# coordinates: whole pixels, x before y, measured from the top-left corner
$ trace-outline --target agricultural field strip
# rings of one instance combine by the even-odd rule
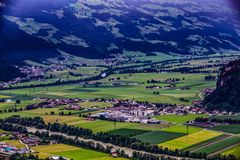
[[[240,149],[240,144],[227,150],[222,153],[222,155],[227,155],[231,154],[237,156],[235,157],[240,158],[240,151],[239,153]]]
[[[230,148],[235,145],[240,143],[240,137],[238,136],[231,136],[227,138],[219,141],[215,143],[210,144],[206,146],[196,149],[195,152],[201,153],[199,152],[205,152],[210,155],[214,155],[223,151],[227,148],[229,149]]]
[[[240,143],[239,143],[232,145],[225,148],[217,151],[209,155],[210,156],[216,155],[221,153],[225,151],[235,147],[239,145]]]
[[[94,159],[98,160],[102,159],[101,160],[105,159],[110,160],[116,159],[114,158],[109,156],[109,154],[95,151],[83,148],[73,146],[64,144],[54,144],[52,145],[42,145],[33,147],[30,149],[34,150],[35,154],[36,154],[41,158],[47,158],[52,155],[57,155],[66,157],[70,159],[81,160],[90,160]],[[124,158],[115,158],[118,160],[127,160]]]
[[[147,130],[133,129],[121,128],[123,129],[112,130],[114,131],[106,132],[112,135],[117,135],[126,136],[130,137],[143,134],[151,131]]]
[[[174,125],[164,128],[161,129],[162,131],[173,132],[188,134],[192,134],[200,131],[204,129],[197,127],[193,126],[181,125]]]
[[[191,134],[181,137],[174,139],[163,143],[157,144],[160,146],[169,148],[174,149],[182,149],[190,146],[200,142],[208,140],[208,139],[216,137],[222,134],[222,133],[217,132],[213,131],[205,130],[204,130]]]
[[[172,114],[174,115],[164,115],[154,116],[154,118],[161,120],[162,120],[173,123],[179,124],[183,124],[187,122],[187,121],[191,121],[198,117],[208,117],[208,115],[206,114],[196,114],[180,115],[176,115]]]
[[[219,125],[212,128],[210,129],[213,130],[223,132],[234,135],[235,134],[240,134],[240,124],[229,124],[225,125]]]
[[[90,139],[85,139],[78,137],[77,138],[78,140],[86,142],[94,142],[96,144],[100,144],[105,147],[110,146],[114,147],[113,148],[113,150],[119,150],[117,149],[124,150],[126,154],[130,157],[132,157],[132,155],[134,151],[144,153],[148,154],[147,153],[147,152],[142,151],[134,150],[130,148],[122,147],[117,146],[109,143],[105,143],[98,141]],[[61,135],[67,138],[76,139],[76,136],[70,136],[63,133],[55,132],[48,131],[50,136],[53,135]],[[30,127],[27,127],[28,132],[33,133],[35,133],[37,131],[45,131],[47,130],[43,130]],[[160,156],[165,156],[170,158],[174,158],[178,159],[180,157],[170,156],[168,155],[156,154]],[[185,160],[199,160],[197,159],[189,158],[185,158]]]
[[[143,142],[153,144],[157,144],[161,143],[175,139],[179,137],[185,136],[187,134],[174,132],[158,131],[152,131],[154,132],[149,132],[135,136],[133,137],[136,138],[142,141]]]
[[[207,140],[193,145],[189,147],[183,149],[184,151],[188,151],[195,152],[195,150],[196,150],[203,147],[216,143],[224,139],[229,137],[229,135],[224,134],[219,136],[218,136]]]

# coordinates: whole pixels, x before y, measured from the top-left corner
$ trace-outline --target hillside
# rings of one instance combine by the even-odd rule
[[[3,81],[7,81],[11,80],[16,77],[24,76],[16,67],[5,63],[0,60],[0,76],[1,74],[0,78],[0,82]]]
[[[23,65],[25,60],[29,60],[39,62],[51,58],[62,58],[60,53],[61,51],[76,56],[94,59],[99,59],[113,57],[118,57],[121,53],[138,52],[147,55],[155,55],[152,53],[159,53],[185,55],[205,55],[218,53],[230,53],[240,50],[240,33],[239,8],[235,8],[237,0],[233,0],[226,2],[226,0],[201,0],[197,1],[191,0],[158,0],[154,1],[148,0],[83,0],[17,0],[13,1],[9,0],[4,0],[0,2],[0,60],[5,63],[11,65]]]
[[[38,60],[59,55],[57,49],[72,54],[83,57],[92,58],[100,58],[111,57],[115,54],[122,53],[123,50],[132,51],[140,51],[147,54],[154,52],[161,52],[169,54],[200,55],[219,53],[225,53],[230,50],[235,51],[240,51],[240,33],[239,12],[224,0],[201,0],[197,1],[191,0],[163,0],[159,1],[141,0],[119,0],[115,1],[99,0],[41,0],[16,0],[4,5],[0,5],[2,11],[0,37],[0,47],[2,58],[5,59],[6,55],[13,55],[6,60],[17,60],[21,61],[25,59]]]
[[[221,69],[218,82],[217,81],[217,86],[215,91],[211,94],[205,98],[204,103],[209,109],[216,109],[230,111],[240,111],[240,60],[236,60],[236,61],[231,62],[223,68]]]

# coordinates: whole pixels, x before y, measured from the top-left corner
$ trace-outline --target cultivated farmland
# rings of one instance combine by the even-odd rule
[[[240,133],[240,124],[229,124],[225,125],[219,125],[215,127],[211,128],[212,129],[218,131],[226,132],[236,134]]]
[[[159,146],[161,146],[173,149],[182,149],[190,146],[195,144],[206,140],[217,136],[221,135],[221,133],[215,132],[213,131],[204,130],[188,135],[179,138],[173,139],[175,140],[168,141],[164,143],[160,143]]]
[[[136,138],[142,141],[143,142],[154,144],[157,144],[162,143],[176,138],[186,135],[182,133],[181,133],[160,131],[152,131],[154,132],[150,132],[138,135],[133,138]]]
[[[212,154],[216,152],[218,152],[222,150],[228,149],[228,147],[232,147],[230,146],[240,143],[240,137],[238,136],[234,136],[227,138],[215,143],[211,144],[208,146],[202,147],[204,148],[200,148],[194,151],[197,152],[204,152],[208,154]]]
[[[236,157],[240,159],[240,144],[238,145],[233,147],[227,150],[222,153],[224,155],[231,155],[229,154],[234,155],[236,156]]]
[[[54,145],[43,145],[35,147],[32,147],[32,148],[40,158],[47,158],[53,155],[63,156],[70,159],[79,160],[114,160],[125,160],[121,158],[114,158],[107,154],[99,152],[81,148],[63,144],[56,144]]]
[[[198,117],[207,117],[207,115],[205,114],[189,114],[185,115],[164,115],[156,116],[154,117],[160,120],[164,120],[169,122],[182,124],[187,122],[190,121],[191,121]]]

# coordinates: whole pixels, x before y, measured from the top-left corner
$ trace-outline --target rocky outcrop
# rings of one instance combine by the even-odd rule
[[[220,110],[233,111],[235,112],[240,111],[240,60],[236,60],[236,61],[231,62],[224,67],[220,70],[219,78],[215,91],[204,99],[204,104],[207,108],[211,110],[216,109]]]

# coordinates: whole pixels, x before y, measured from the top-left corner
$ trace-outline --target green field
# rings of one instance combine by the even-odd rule
[[[124,129],[119,129],[108,132],[109,134],[114,135],[128,136],[129,137],[137,135],[143,134],[150,131],[145,130],[133,129],[126,129],[122,128]]]
[[[154,116],[154,118],[161,120],[167,121],[169,122],[183,124],[189,121],[195,120],[195,118],[200,117],[206,117],[209,115],[205,114],[188,114],[186,115],[166,115]]]
[[[219,125],[212,128],[211,129],[218,131],[226,132],[235,134],[239,134],[240,132],[240,124],[231,124],[227,125]]]
[[[133,137],[136,138],[142,141],[143,142],[154,144],[157,144],[162,143],[167,141],[172,140],[179,137],[186,135],[182,133],[173,132],[157,131],[152,131],[154,132],[150,132],[142,134],[135,136]]]
[[[120,122],[116,122],[114,125],[114,122],[110,121],[100,120],[90,121],[81,119],[79,120],[73,120],[73,122],[69,122],[66,124],[78,126],[84,128],[88,128],[94,131],[95,132],[106,132],[113,131],[115,128],[116,126],[116,129],[122,129],[122,128],[126,129],[130,129],[147,130],[158,130],[164,127],[166,127],[166,125],[159,124],[153,125],[138,123]]]
[[[238,136],[234,136],[227,138],[215,143],[209,145],[198,149],[194,151],[197,152],[204,152],[208,154],[211,154],[217,152],[221,150],[228,149],[226,148],[236,144],[240,143],[240,137]]]
[[[183,149],[190,146],[207,140],[211,138],[217,137],[218,136],[222,134],[217,132],[207,130],[204,130],[191,134],[181,137],[168,141],[164,143],[160,143],[159,146],[161,146],[172,149]]]
[[[44,145],[33,147],[32,148],[40,158],[47,158],[54,155],[61,156],[63,156],[70,159],[77,160],[117,160],[125,160],[122,158],[114,158],[109,155],[108,154],[90,150],[72,146],[63,144],[57,144],[53,145]]]
[[[190,134],[195,133],[202,130],[202,128],[190,126],[180,125],[176,125],[174,126],[173,126],[162,129],[163,131],[172,132],[182,133],[186,134]]]
[[[27,147],[25,145],[21,143],[17,140],[5,140],[2,142],[6,142],[4,143],[14,146],[19,149]]]
[[[230,154],[235,156],[240,159],[240,144],[236,146],[227,150],[222,153],[224,155],[229,155]]]
[[[104,83],[95,88],[95,85],[86,85],[86,86],[74,84],[75,85],[65,85],[46,87],[40,87],[32,89],[20,89],[12,90],[0,91],[0,96],[9,96],[14,98],[23,99],[28,99],[30,100],[36,97],[60,98],[63,97],[74,98],[76,97],[85,99],[100,98],[109,98],[130,99],[134,98],[139,101],[160,102],[165,103],[190,104],[194,100],[200,99],[199,93],[203,88],[210,87],[215,87],[215,82],[213,81],[209,82],[204,80],[205,74],[196,74],[166,73],[140,73],[131,75],[127,74],[114,74],[106,78],[98,81]],[[165,86],[170,84],[163,81],[169,78],[174,78],[185,79],[178,82],[173,83],[177,86],[167,89],[163,88],[159,89],[146,89],[146,86],[153,84],[146,84],[147,80],[153,79],[162,81],[160,83],[154,85]],[[184,97],[190,100],[190,102],[181,102],[178,98]],[[119,77],[121,79],[112,82],[107,79]],[[113,83],[120,83],[123,85],[117,86],[113,86]],[[158,95],[154,95],[153,92],[158,91],[161,93]],[[189,87],[189,90],[182,90],[183,87]]]
[[[2,103],[0,101],[0,110],[5,110],[15,108],[15,100],[10,101],[12,102],[8,102]],[[28,105],[30,104],[37,103],[38,103],[38,101],[28,100],[21,100],[21,103],[16,105],[16,108],[23,108]]]
[[[229,137],[229,135],[223,135],[225,134],[221,135],[220,135],[206,140],[192,145],[188,147],[181,149],[184,151],[190,151],[194,152],[195,150],[204,146],[207,146],[208,145],[224,139]]]

